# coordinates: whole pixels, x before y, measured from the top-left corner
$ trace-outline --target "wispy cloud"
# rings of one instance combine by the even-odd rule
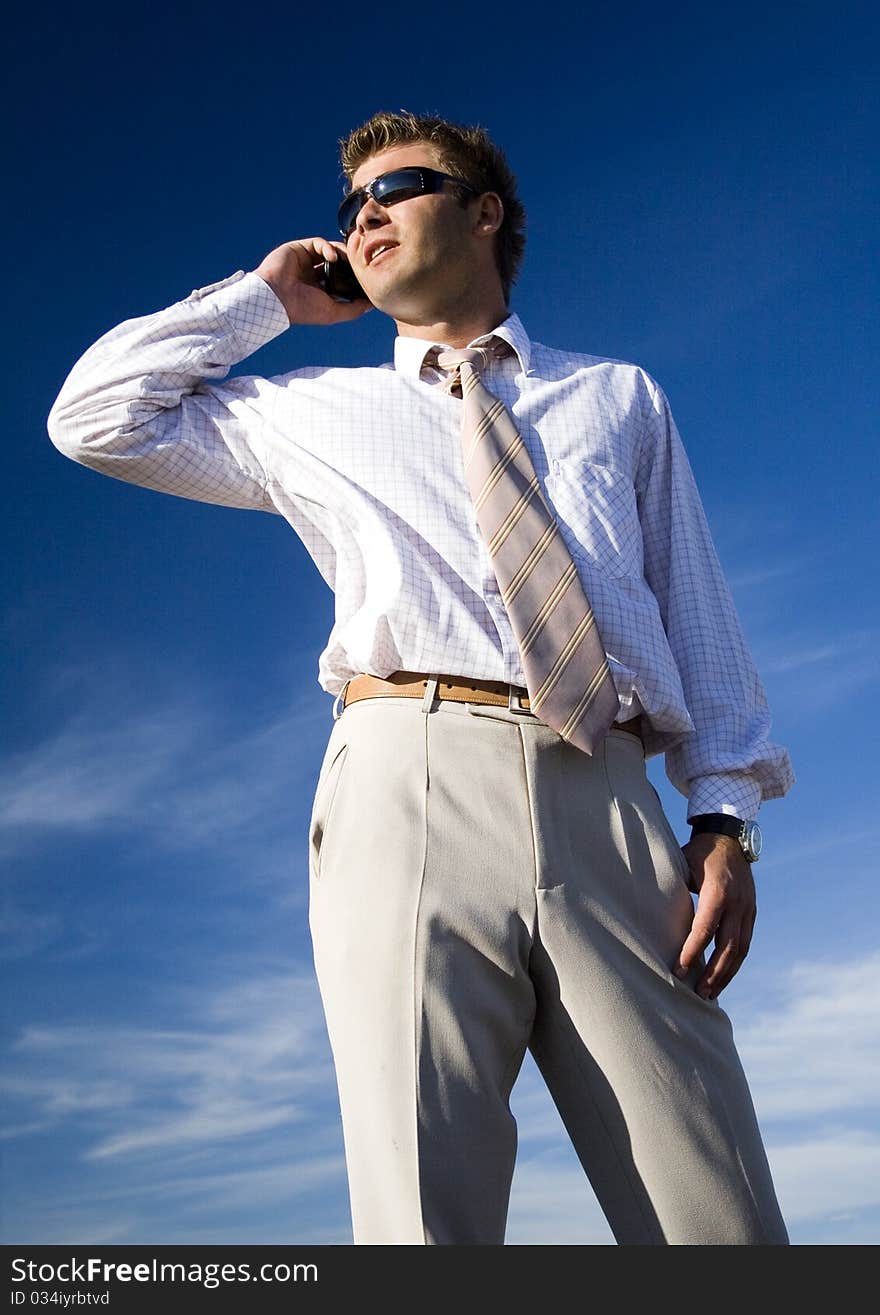
[[[260,844],[252,846],[264,863],[280,827],[295,807],[310,803],[308,786],[314,783],[331,724],[326,696],[313,692],[289,703],[260,725],[244,724],[223,707],[222,691],[204,684],[200,689],[177,687],[171,694],[153,694],[135,702],[112,674],[99,688],[79,675],[69,680],[65,706],[56,725],[31,746],[0,757],[0,837],[7,852],[43,843],[58,834],[138,833],[164,849],[211,848],[228,852],[230,846],[248,844],[258,835]],[[141,671],[127,673],[135,689],[151,688]]]
[[[866,855],[876,840],[876,827],[865,824],[865,816],[854,817],[841,813],[833,830],[829,831],[826,818],[813,819],[813,826],[799,830],[796,838],[789,840],[781,851],[761,859],[763,876],[776,880],[785,874],[791,876],[803,872],[804,868],[813,869],[830,859],[841,865],[851,864],[854,870],[864,870]],[[869,882],[874,878],[869,868],[865,874]]]
[[[614,1243],[613,1235],[589,1183],[572,1151],[546,1151],[537,1155],[529,1155],[524,1147],[516,1170],[511,1195],[506,1242],[517,1245],[598,1245]]]
[[[765,661],[764,672],[778,674],[791,672],[807,666],[829,662],[838,663],[853,651],[848,644],[838,642],[821,644],[791,651]]]
[[[324,1088],[331,1076],[323,1034],[323,1017],[313,977],[281,975],[241,981],[203,1002],[197,1023],[190,1028],[131,1027],[94,1023],[22,1028],[13,1048],[14,1073],[2,1080],[8,1096],[25,1102],[45,1126],[71,1117],[92,1129],[82,1149],[86,1159],[101,1159],[223,1143],[300,1120],[313,1091]]]
[[[53,1159],[56,1180],[18,1182],[10,1205],[18,1240],[47,1241],[103,1240],[228,1241],[262,1239],[303,1240],[313,1225],[325,1241],[347,1241],[347,1198],[334,1074],[314,975],[305,964],[299,972],[239,973],[212,988],[156,994],[157,1024],[140,1026],[81,1020],[44,1027],[23,1024],[7,1056],[0,1087],[13,1120],[5,1132],[8,1144],[41,1142],[61,1149]],[[175,1019],[170,1027],[160,1020],[171,1009]]]
[[[812,570],[814,566],[815,558],[811,552],[798,556],[770,557],[763,556],[760,561],[745,564],[726,571],[726,579],[733,593],[740,591],[762,589],[781,581],[788,583]],[[730,552],[731,561],[742,560],[742,553]]]
[[[193,707],[183,716],[180,709],[170,706],[147,713],[132,711],[115,716],[96,703],[71,714],[67,722],[32,749],[7,756],[0,767],[0,828],[8,829],[25,826],[86,829],[113,821],[137,817],[138,802],[193,750],[200,737],[199,715]]]
[[[833,1218],[843,1212],[853,1214],[880,1205],[880,1136],[876,1131],[852,1130],[844,1127],[801,1138],[784,1145],[771,1145],[768,1151],[782,1208],[789,1224]]]
[[[838,630],[831,640],[827,628],[813,633],[801,632],[756,648],[758,668],[773,690],[772,703],[775,711],[785,711],[787,721],[794,723],[806,717],[811,718],[833,706],[851,703],[854,694],[880,679],[880,665],[877,661],[878,633],[870,628],[857,629],[842,633]]]
[[[10,962],[26,958],[58,939],[63,929],[63,921],[59,914],[52,912],[40,912],[21,909],[8,895],[3,902],[3,908],[0,914],[0,962]]]
[[[880,1105],[880,1012],[873,1000],[880,966],[880,952],[852,961],[801,963],[792,966],[777,987],[772,1008],[746,1016],[737,1026],[738,1044],[752,1082],[753,1093],[762,1118],[770,1123],[825,1116],[837,1119],[849,1112],[874,1113]]]
[[[350,1242],[344,1157],[340,1145],[328,1153],[278,1137],[272,1150],[263,1153],[270,1162],[226,1171],[195,1171],[175,1161],[144,1162],[139,1173],[100,1176],[80,1169],[69,1187],[53,1184],[53,1193],[16,1202],[15,1241],[37,1244],[124,1242],[195,1245],[304,1243],[335,1244]],[[236,1159],[236,1147],[225,1148],[222,1160]]]

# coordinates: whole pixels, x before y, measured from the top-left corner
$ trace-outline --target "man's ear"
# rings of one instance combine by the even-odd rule
[[[495,192],[487,192],[480,195],[477,199],[478,203],[474,221],[474,231],[483,236],[494,235],[501,227],[504,217],[504,208],[500,197]]]

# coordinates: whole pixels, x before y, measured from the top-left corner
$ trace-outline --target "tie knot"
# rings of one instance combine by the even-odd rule
[[[439,351],[435,348],[425,357],[425,364],[434,366],[448,373],[449,377],[444,385],[447,391],[457,392],[459,387],[461,365],[466,363],[472,367],[478,375],[489,366],[492,360],[508,354],[513,349],[502,339],[494,337],[481,346]]]
[[[457,370],[461,364],[466,363],[471,365],[479,372],[487,367],[494,353],[486,346],[444,351],[437,355],[437,364],[441,369],[449,371]]]

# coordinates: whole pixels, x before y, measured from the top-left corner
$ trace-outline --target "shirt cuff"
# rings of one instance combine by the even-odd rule
[[[706,813],[720,813],[748,820],[755,819],[761,804],[762,792],[760,785],[747,773],[729,772],[695,778],[691,783],[687,813],[688,819]]]
[[[230,327],[241,347],[241,360],[250,355],[290,327],[289,317],[281,302],[266,282],[254,272],[239,271],[228,278],[194,291],[184,300],[188,302],[205,301],[211,311],[221,316]]]

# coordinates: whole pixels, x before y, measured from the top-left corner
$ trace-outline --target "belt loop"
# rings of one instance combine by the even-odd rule
[[[528,716],[534,716],[529,709],[522,707],[522,694],[512,685],[508,685],[508,711],[512,713]]]
[[[436,693],[438,681],[438,677],[429,676],[427,679],[425,693],[422,702],[422,711],[426,714],[432,711],[433,705],[436,698]]]
[[[349,678],[337,695],[334,701],[332,711],[334,721],[338,721],[344,711],[345,701],[345,697],[351,678]]]

